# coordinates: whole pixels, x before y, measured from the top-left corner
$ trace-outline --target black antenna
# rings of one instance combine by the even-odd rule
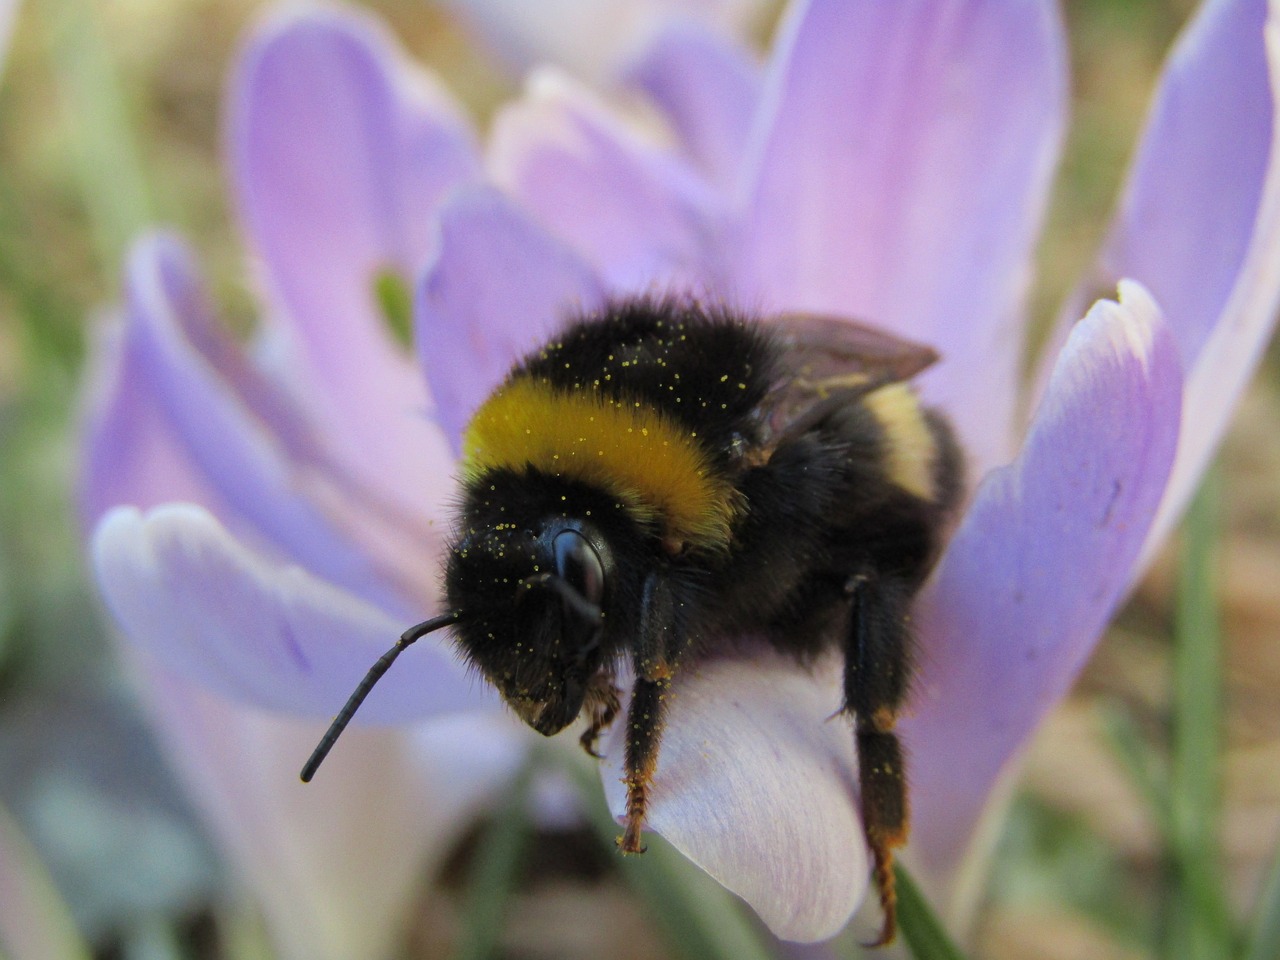
[[[399,654],[406,648],[422,637],[432,632],[455,623],[461,619],[461,613],[451,612],[421,623],[406,630],[393,647],[380,657],[370,669],[334,719],[301,771],[301,780],[305,783],[310,782],[335,743],[376,683],[386,672]]]

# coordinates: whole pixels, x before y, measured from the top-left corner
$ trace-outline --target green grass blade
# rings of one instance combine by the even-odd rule
[[[520,870],[532,833],[532,825],[528,816],[528,801],[530,785],[537,766],[536,760],[530,760],[521,770],[511,784],[503,801],[494,812],[493,820],[477,847],[467,888],[462,931],[455,953],[455,960],[486,960],[497,955],[505,917],[517,884]]]
[[[32,237],[40,235],[30,213],[20,198],[24,185],[16,181],[11,171],[0,165],[0,288],[13,305],[14,319],[20,321],[23,338],[12,346],[18,356],[33,364],[53,358],[60,367],[77,369],[76,364],[82,352],[81,309],[58,275],[49,270],[49,253],[42,245],[32,244]]]
[[[654,917],[665,933],[672,955],[689,960],[772,960],[773,954],[739,900],[687,860],[660,837],[649,833],[645,838],[649,848],[643,856],[618,857],[622,876],[648,903]],[[612,851],[620,829],[605,804],[598,774],[592,766],[577,762],[558,751],[555,758],[572,777],[599,838]]]
[[[50,52],[75,163],[74,172],[87,214],[97,254],[106,274],[114,275],[133,238],[154,219],[138,143],[130,118],[130,112],[94,0],[44,0],[40,5],[49,35]]]
[[[1168,845],[1171,835],[1169,770],[1160,763],[1161,757],[1139,728],[1133,717],[1122,703],[1105,704],[1100,714],[1102,730],[1129,778],[1143,798],[1164,841]]]
[[[1243,960],[1273,960],[1280,955],[1280,844],[1278,844],[1271,869],[1257,905],[1248,946],[1243,955]]]
[[[1218,837],[1220,774],[1222,665],[1214,572],[1217,558],[1219,482],[1216,469],[1208,475],[1184,523],[1185,544],[1180,568],[1174,651],[1172,757],[1170,782],[1169,857],[1168,883],[1163,926],[1163,955],[1173,960],[1196,960],[1229,956],[1233,935],[1222,884]]]
[[[895,873],[898,896],[898,919],[902,937],[906,942],[915,960],[965,960],[965,955],[953,941],[906,869],[900,864],[895,864]]]

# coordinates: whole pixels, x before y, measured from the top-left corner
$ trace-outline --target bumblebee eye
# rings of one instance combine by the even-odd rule
[[[565,529],[556,534],[553,541],[553,549],[557,575],[585,601],[593,607],[600,608],[604,598],[604,571],[599,555],[588,539],[575,529]]]

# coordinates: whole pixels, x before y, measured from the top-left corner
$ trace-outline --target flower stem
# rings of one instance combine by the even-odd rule
[[[1280,955],[1280,845],[1278,843],[1269,875],[1258,902],[1248,948],[1243,955],[1244,960],[1270,960]]]
[[[527,813],[530,785],[538,764],[532,758],[517,774],[502,801],[494,811],[492,823],[484,834],[476,851],[467,889],[463,928],[453,960],[484,960],[497,955],[499,939],[504,928],[503,922],[518,880],[520,868],[533,830]]]
[[[915,960],[964,960],[964,954],[951,938],[910,875],[901,864],[895,864],[895,871],[898,896],[898,919],[902,934]]]
[[[1217,828],[1219,809],[1221,734],[1220,723],[1222,673],[1215,576],[1220,488],[1217,469],[1210,472],[1189,511],[1185,524],[1175,628],[1168,865],[1164,909],[1162,955],[1180,960],[1223,957],[1230,954],[1231,926],[1223,893]]]

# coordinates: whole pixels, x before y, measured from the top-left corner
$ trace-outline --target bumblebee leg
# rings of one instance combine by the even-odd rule
[[[649,789],[656,766],[661,736],[665,695],[669,686],[680,644],[675,605],[669,586],[665,580],[654,574],[645,581],[639,635],[633,654],[636,678],[628,711],[624,782],[627,788],[627,814],[625,830],[617,842],[622,853],[643,853],[645,848],[640,838],[647,813]]]
[[[603,759],[595,748],[601,733],[611,725],[620,710],[620,692],[614,684],[612,674],[608,673],[596,674],[588,688],[585,704],[591,718],[590,727],[581,735],[580,744],[585,752],[596,759]]]
[[[627,795],[627,818],[624,832],[617,842],[622,853],[643,853],[646,848],[642,841],[642,830],[647,816],[648,792],[656,766],[661,732],[663,700],[669,680],[636,679],[628,715],[628,731],[625,760]]]
[[[910,670],[910,635],[907,617],[912,590],[904,583],[890,578],[857,577],[847,587],[852,596],[849,647],[846,658],[845,687],[846,707],[855,717],[863,825],[874,860],[874,878],[879,891],[884,923],[877,941],[867,946],[882,946],[892,941],[896,932],[896,894],[893,870],[894,850],[907,841],[909,822],[906,775],[901,746],[894,730],[898,710],[905,698]]]

